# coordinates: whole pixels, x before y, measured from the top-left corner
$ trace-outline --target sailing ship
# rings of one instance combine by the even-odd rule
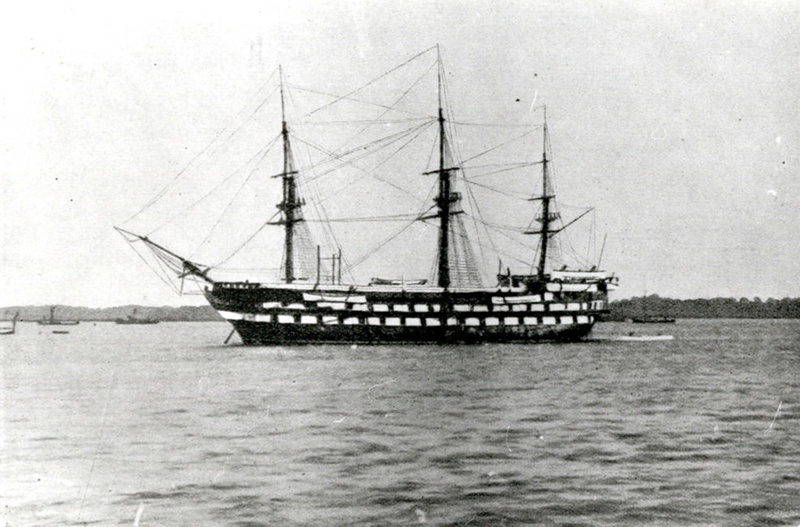
[[[499,260],[499,271],[484,285],[467,232],[462,195],[473,205],[469,161],[479,156],[459,162],[460,145],[450,137],[460,123],[448,117],[444,69],[437,45],[388,72],[392,74],[413,61],[436,54],[427,71],[435,71],[437,103],[425,119],[432,139],[416,173],[434,177],[432,204],[413,214],[344,218],[323,218],[323,223],[409,220],[409,224],[435,226],[436,238],[431,278],[408,278],[400,263],[413,261],[421,250],[416,240],[393,254],[393,278],[344,279],[362,259],[354,264],[344,260],[341,247],[334,246],[330,252],[308,242],[312,211],[320,214],[325,197],[312,204],[313,184],[323,177],[337,177],[349,167],[359,182],[369,176],[405,193],[400,184],[388,178],[404,170],[405,182],[411,181],[413,158],[405,153],[405,144],[421,134],[422,126],[397,133],[394,129],[410,119],[390,120],[412,88],[398,94],[388,103],[376,104],[364,93],[389,75],[384,74],[345,95],[329,96],[318,91],[305,92],[330,98],[306,116],[340,105],[367,101],[380,114],[375,121],[354,120],[359,130],[350,137],[377,129],[393,132],[356,147],[324,146],[307,139],[297,139],[299,124],[287,122],[288,86],[280,67],[275,92],[280,101],[279,131],[268,146],[279,145],[278,166],[269,171],[281,182],[277,218],[260,224],[247,243],[268,226],[278,226],[282,234],[282,246],[273,246],[266,252],[280,255],[277,280],[219,278],[223,266],[201,264],[198,259],[184,256],[152,233],[140,234],[128,226],[116,228],[135,249],[145,247],[157,258],[156,271],[167,269],[179,280],[181,292],[186,278],[197,282],[209,304],[235,328],[245,346],[296,343],[455,343],[569,341],[584,338],[601,315],[607,312],[608,292],[616,286],[616,277],[594,265],[553,269],[551,258],[558,235],[589,211],[566,223],[560,219],[552,179],[552,158],[546,114],[542,108],[541,156],[530,161],[508,163],[510,168],[498,168],[494,173],[522,169],[524,179],[532,176],[524,169],[541,168],[540,193],[523,197],[525,213],[535,217],[513,231],[528,240],[538,236],[538,244],[524,244],[523,272],[513,271]],[[387,175],[361,164],[371,149],[389,145],[393,150],[374,165],[391,165]],[[326,160],[314,160],[309,153],[308,168],[300,166],[295,141]],[[378,195],[353,192],[359,209]],[[483,220],[477,203],[469,217],[489,227],[505,228]],[[334,193],[341,195],[352,183],[337,180]],[[371,237],[365,231],[354,231],[362,243]],[[538,216],[532,211],[531,203],[541,206]],[[386,199],[380,207],[389,207],[393,202]],[[459,183],[466,187],[465,191],[454,190]]]
[[[55,318],[55,314],[56,306],[51,306],[49,313],[49,318],[44,318],[37,320],[37,323],[41,325],[77,325],[81,322],[79,320],[75,320],[59,319]]]
[[[115,319],[115,324],[129,325],[133,324],[146,325],[156,324],[160,322],[158,319],[147,317],[141,317],[137,316],[138,309],[134,308],[133,313],[124,318],[119,317]]]
[[[10,335],[15,334],[16,328],[16,324],[19,317],[19,311],[17,311],[14,316],[9,322],[11,324],[5,324],[2,326],[0,326],[0,335]]]

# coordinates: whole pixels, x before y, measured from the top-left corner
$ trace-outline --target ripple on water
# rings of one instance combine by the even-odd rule
[[[792,399],[800,388],[800,367],[795,354],[800,321],[770,326],[756,321],[682,321],[673,329],[681,336],[667,346],[578,343],[560,346],[400,347],[208,348],[229,333],[228,326],[165,324],[128,340],[113,341],[84,327],[86,340],[58,341],[70,349],[50,349],[44,335],[21,335],[20,346],[3,355],[4,397],[18,404],[5,406],[3,476],[14,483],[5,497],[8,526],[131,525],[138,506],[145,504],[141,525],[351,525],[506,525],[585,526],[800,525],[800,406]],[[87,495],[79,521],[74,496]],[[598,331],[623,331],[626,326],[600,325]],[[46,467],[49,480],[29,478]],[[140,367],[168,361],[171,368]]]

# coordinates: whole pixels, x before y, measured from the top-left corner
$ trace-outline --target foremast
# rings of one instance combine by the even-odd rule
[[[291,145],[289,129],[286,118],[285,99],[285,91],[282,70],[279,66],[279,84],[281,108],[281,137],[283,145],[283,171],[271,177],[282,179],[282,201],[276,205],[281,214],[280,220],[267,222],[271,225],[283,225],[285,241],[283,259],[283,278],[286,284],[292,284],[297,278],[295,270],[295,251],[296,225],[304,221],[302,214],[302,208],[305,203],[299,194],[296,176],[298,172],[295,168]],[[208,275],[212,268],[191,261],[187,259],[144,236],[116,227],[114,228],[130,242],[136,240],[142,241],[154,254],[161,261],[181,278],[191,275],[195,276],[212,285],[217,283]]]

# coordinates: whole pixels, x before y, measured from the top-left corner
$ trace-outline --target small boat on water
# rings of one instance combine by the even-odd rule
[[[4,323],[0,328],[0,335],[10,335],[15,334],[16,327],[16,323],[19,317],[19,313],[18,311],[10,321],[3,321]]]
[[[644,324],[656,324],[675,323],[676,319],[671,317],[661,316],[643,316],[639,317],[635,317],[631,319],[631,323]]]
[[[644,341],[667,341],[674,340],[674,335],[624,335],[615,338],[612,340],[623,341],[629,341],[633,342]]]
[[[81,322],[78,320],[56,319],[55,314],[56,306],[51,306],[50,310],[50,314],[49,318],[43,318],[37,321],[38,324],[43,325],[54,325],[58,326],[73,325],[77,325]]]
[[[115,321],[116,324],[129,325],[146,325],[157,324],[161,321],[155,318],[145,317],[137,317],[137,309],[134,309],[132,314],[127,316],[126,318],[116,318]]]
[[[629,335],[607,336],[599,336],[593,339],[597,341],[611,341],[634,342],[666,341],[670,341],[676,338],[672,335],[645,335],[627,334]]]

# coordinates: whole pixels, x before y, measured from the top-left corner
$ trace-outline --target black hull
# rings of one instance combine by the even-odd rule
[[[220,315],[231,323],[245,345],[316,344],[446,344],[568,342],[586,338],[600,313],[605,313],[605,291],[598,291],[591,283],[582,291],[567,290],[559,284],[548,284],[537,292],[503,289],[482,289],[453,291],[373,287],[327,288],[276,286],[242,283],[225,283],[205,292],[207,299]]]
[[[288,325],[241,321],[232,322],[244,345],[256,346],[288,344],[453,344],[559,342],[569,342],[583,339],[592,329],[592,324],[576,324],[534,328],[519,326],[493,329],[485,328],[421,328],[356,326]]]

